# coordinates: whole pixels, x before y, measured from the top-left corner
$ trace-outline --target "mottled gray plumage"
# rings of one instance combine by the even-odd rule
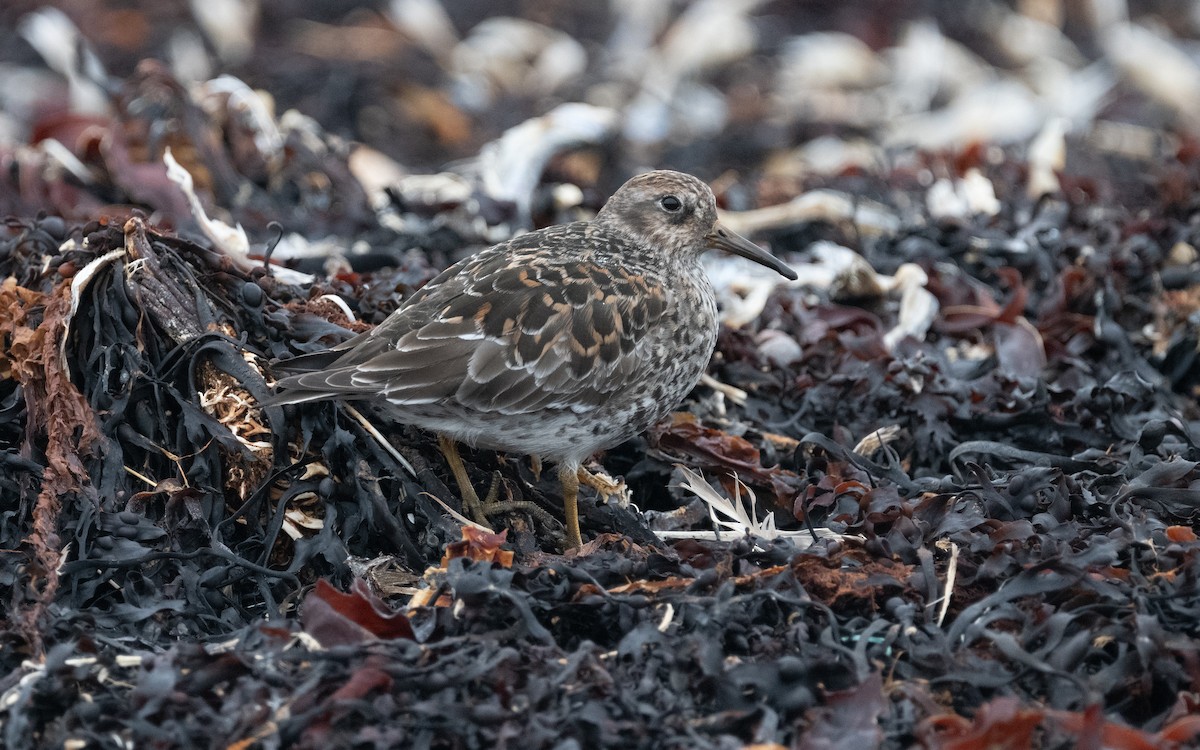
[[[281,370],[301,373],[279,380],[280,404],[331,398],[368,399],[387,404],[395,418],[479,447],[539,456],[560,463],[560,473],[573,472],[592,454],[638,434],[670,412],[698,381],[713,351],[719,323],[714,292],[700,264],[700,253],[711,246],[746,256],[794,279],[796,274],[767,253],[717,224],[715,199],[705,183],[679,172],[657,171],[634,177],[614,194],[594,220],[557,226],[519,236],[457,263],[432,280],[381,325],[326,352],[280,363]]]

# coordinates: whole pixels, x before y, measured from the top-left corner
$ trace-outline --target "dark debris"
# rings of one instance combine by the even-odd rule
[[[710,375],[748,392],[742,405],[699,387],[674,421],[602,457],[663,525],[696,526],[671,473],[682,463],[733,491],[735,471],[789,531],[825,527],[841,538],[661,542],[633,510],[584,503],[585,550],[563,557],[553,472],[538,478],[523,457],[464,451],[474,481],[518,509],[497,519],[506,537],[464,532],[435,499],[457,507],[455,486],[429,435],[375,419],[413,470],[411,474],[340,405],[265,408],[272,360],[321,349],[382,320],[400,301],[486,234],[462,230],[466,204],[374,208],[348,166],[349,147],[323,131],[291,138],[271,163],[227,115],[199,109],[164,65],[116,53],[111,118],[41,115],[36,136],[70,142],[92,177],[52,179],[24,153],[5,152],[0,196],[0,332],[0,744],[10,748],[62,746],[532,748],[1192,747],[1200,735],[1200,390],[1200,270],[1174,249],[1196,247],[1200,151],[1186,134],[1153,166],[1094,153],[1087,140],[1072,140],[1061,194],[1034,201],[1025,195],[1026,154],[1011,146],[984,160],[980,146],[920,155],[869,175],[853,169],[787,184],[733,180],[722,196],[740,210],[819,188],[841,190],[895,207],[902,228],[884,236],[825,221],[772,230],[772,248],[800,262],[815,238],[852,247],[883,274],[916,263],[941,307],[927,336],[885,345],[898,314],[896,301],[780,287],[751,326],[723,330]],[[993,181],[1004,208],[994,218],[912,218],[925,198],[920,169],[956,176],[973,167]],[[343,65],[351,89],[299,81],[321,61],[277,50],[280,60],[262,60],[261,76],[298,101],[370,98],[393,69]],[[158,162],[165,145],[197,176],[206,199],[259,240],[243,258],[207,240]],[[324,259],[291,261],[299,270],[333,272],[308,287],[266,262],[271,222],[310,238],[332,235],[371,249],[327,270]],[[665,151],[675,167],[764,157],[784,135],[744,125],[697,152],[680,145]],[[584,204],[631,159],[615,142],[549,163],[547,176],[590,175]],[[471,153],[503,128],[491,122],[464,135],[423,131],[396,149],[436,164]],[[892,31],[832,14],[881,46]],[[508,216],[512,207],[476,198],[476,219]],[[500,121],[512,126],[537,108],[516,97]],[[766,355],[764,331],[797,353],[783,360]],[[410,76],[439,75],[404,47]],[[853,448],[878,430],[891,437],[861,454]],[[404,226],[380,219],[388,210],[414,220]],[[328,130],[349,133],[362,123],[328,122]],[[268,5],[268,19],[288,16],[284,3]],[[771,7],[804,29],[809,18]],[[341,295],[356,319],[326,298]],[[332,25],[335,10],[310,11]]]

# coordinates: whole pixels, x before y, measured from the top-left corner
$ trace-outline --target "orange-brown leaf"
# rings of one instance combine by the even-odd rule
[[[514,552],[500,548],[506,541],[507,530],[496,533],[491,533],[472,526],[462,526],[462,540],[448,544],[441,562],[442,567],[446,567],[451,559],[460,557],[478,561],[495,563],[507,568],[511,566]]]

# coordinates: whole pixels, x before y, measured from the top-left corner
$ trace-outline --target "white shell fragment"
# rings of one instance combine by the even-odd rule
[[[613,133],[617,120],[616,112],[608,108],[579,103],[566,103],[558,106],[545,115],[528,120],[508,130],[498,139],[484,146],[479,157],[477,169],[484,191],[493,198],[515,202],[523,219],[529,216],[533,193],[547,164],[555,155],[568,148],[598,143]]]
[[[186,196],[194,218],[200,226],[205,235],[219,248],[240,264],[248,266],[249,239],[240,224],[231,227],[222,221],[210,218],[195,193],[191,174],[176,161],[168,146],[164,151],[163,161],[166,166],[168,178],[178,186]]]
[[[941,178],[930,187],[926,195],[927,208],[931,217],[935,219],[964,219],[978,215],[995,216],[1000,210],[1001,206],[995,194],[994,187],[990,180],[977,169],[971,167],[960,179]]]

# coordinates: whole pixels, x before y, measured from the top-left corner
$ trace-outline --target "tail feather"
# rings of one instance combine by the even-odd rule
[[[348,390],[343,392],[337,388],[331,388],[327,380],[329,373],[336,369],[336,362],[346,352],[335,350],[328,350],[299,356],[286,360],[277,360],[271,363],[271,371],[277,375],[284,375],[275,383],[275,393],[264,402],[264,406],[279,406],[333,399],[351,400],[364,397],[368,394]]]
[[[273,360],[270,364],[272,371],[279,374],[295,375],[320,371],[328,369],[346,352],[333,349],[306,354],[283,360]]]
[[[299,404],[330,399],[336,395],[326,392],[306,391],[289,390],[285,391],[278,391],[261,403],[262,407],[272,407]]]
[[[271,372],[283,377],[276,383],[276,393],[263,405],[278,406],[333,399],[350,400],[369,398],[373,395],[345,382],[338,383],[338,374],[345,375],[349,372],[345,367],[339,368],[338,362],[367,338],[369,332],[358,335],[327,350],[300,355],[286,360],[275,360],[270,363]]]

